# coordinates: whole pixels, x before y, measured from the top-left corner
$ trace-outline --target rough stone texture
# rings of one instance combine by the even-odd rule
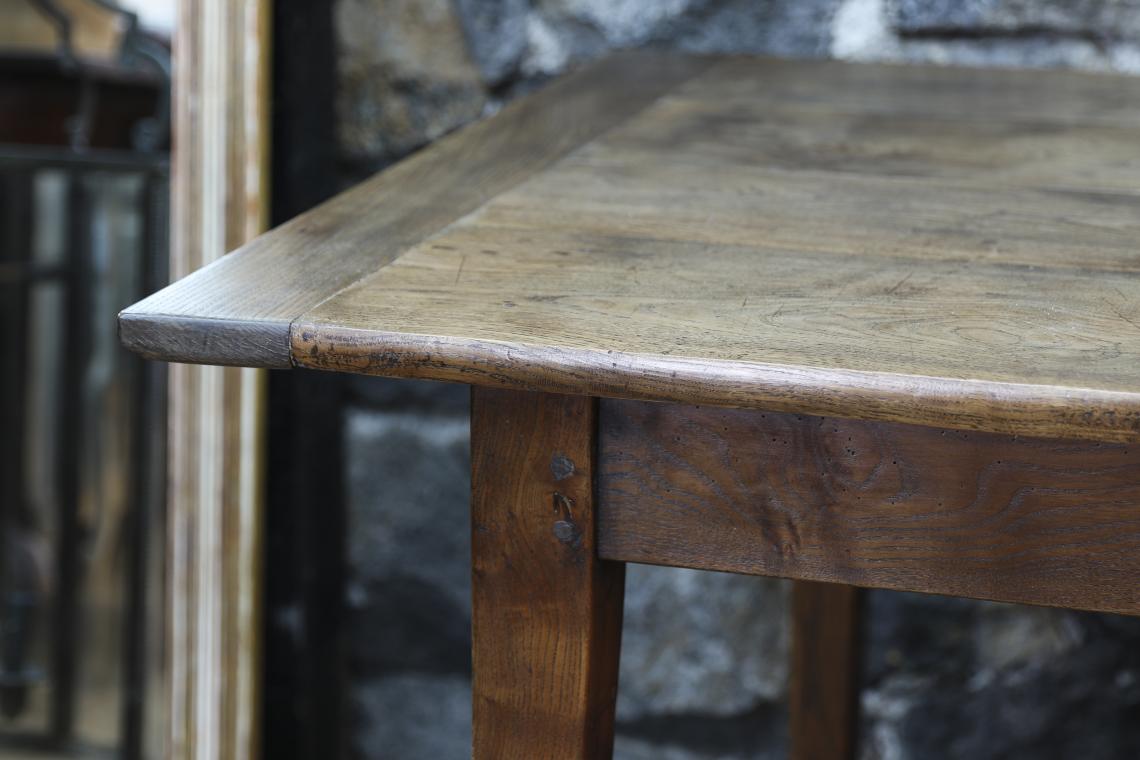
[[[787,584],[776,580],[673,568],[630,566],[628,570],[618,710],[618,721],[634,721],[655,714],[683,714],[699,712],[724,717],[747,712],[760,702],[778,701],[784,692],[787,674]]]
[[[803,0],[795,3],[746,0],[663,0],[654,3],[641,0],[547,0],[535,4],[523,21],[527,35],[516,77],[550,76],[562,72],[567,66],[612,49],[639,46],[669,47],[692,52],[762,52],[793,55],[818,55],[827,52],[828,24],[838,0]],[[496,4],[467,0],[461,6]]]
[[[631,722],[618,722],[615,744],[615,760],[654,760],[658,758],[677,760],[782,760],[787,757],[787,713],[782,704],[765,702],[744,713],[716,718],[699,713],[662,714]]]
[[[357,728],[352,738],[352,752],[356,757],[365,758],[412,760],[449,760],[470,757],[471,737],[470,679],[454,676],[402,675],[376,680],[361,680],[354,687],[351,702]]]
[[[763,52],[790,55],[822,55],[828,51],[830,20],[840,0],[799,0],[795,2],[759,2],[755,0],[382,0],[337,0],[339,137],[342,155],[365,170],[377,168],[477,117],[501,102],[572,66],[613,49],[647,45],[697,52]]]
[[[1140,73],[1140,3],[1135,0],[1011,0],[844,0],[832,19],[830,53],[835,57],[854,60],[891,60],[977,66],[1057,67]]]
[[[1140,73],[1140,0],[453,0],[338,0],[341,148],[357,175],[390,161],[583,61],[618,47],[648,46],[707,52],[750,52],[973,65],[1061,66]],[[348,428],[354,749],[355,757],[461,758],[470,747],[467,391],[454,385],[354,378]],[[861,760],[1112,758],[1140,757],[1140,620],[877,591],[869,596],[863,696]],[[698,760],[783,757],[786,747],[787,592],[781,582],[632,565],[628,577],[616,756],[621,760]]]
[[[469,428],[465,413],[419,413],[395,409],[350,413],[347,426],[350,583],[348,597],[353,634],[350,654],[354,672],[381,675],[410,671],[464,675],[470,671],[469,501],[470,487],[468,442]]]
[[[479,67],[485,82],[490,86],[496,86],[513,76],[517,71],[527,47],[527,19],[529,8],[528,0],[454,0],[465,30],[472,56]]]
[[[1031,35],[1045,33],[1086,35],[1099,38],[1121,36],[1134,36],[1140,29],[1140,3],[1135,0],[892,0],[892,18],[894,26],[902,34],[926,33],[1007,34]]]
[[[643,46],[698,52],[760,53],[988,65],[1057,66],[1140,72],[1140,0],[337,0],[340,87],[338,91],[340,144],[352,176],[380,167],[499,106],[503,100],[530,90],[536,83],[613,49]]]
[[[347,157],[374,165],[389,162],[481,115],[486,98],[479,72],[468,53],[463,32],[449,0],[337,0],[335,18],[338,49],[338,133],[342,151]]]
[[[1109,760],[1140,755],[1140,619],[875,591],[868,602],[870,633],[865,652],[865,684],[862,696],[863,760],[900,760],[962,757],[1043,760],[1079,757]]]
[[[838,0],[801,0],[797,2],[752,2],[748,0],[730,0],[726,2],[708,3],[674,27],[675,41],[661,40],[665,46],[675,46],[687,52],[708,53],[760,53],[789,56],[823,56],[828,50],[830,21],[839,5]]]

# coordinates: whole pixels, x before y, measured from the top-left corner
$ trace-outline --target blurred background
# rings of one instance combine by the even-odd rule
[[[165,369],[144,364],[117,348],[116,311],[166,281],[171,8],[149,8],[140,21],[138,3],[119,8],[77,0],[33,3],[0,1],[0,482],[0,756],[25,758],[72,749],[77,756],[141,757],[145,747],[157,747],[161,712],[144,710],[144,701],[158,693],[154,682],[161,654]]]
[[[0,551],[0,757],[162,757],[165,602],[165,367],[135,361],[116,346],[115,313],[168,278],[170,38],[178,35],[176,1],[0,0]],[[1140,0],[276,0],[268,4],[272,41],[268,216],[277,224],[569,69],[613,49],[636,47],[965,65],[1064,67],[1140,74]],[[468,395],[463,388],[431,383],[347,377],[296,371],[269,374],[262,606],[260,736],[265,758],[462,758],[469,749]],[[872,591],[866,596],[861,758],[1140,758],[1140,619]],[[782,581],[672,569],[629,566],[616,752],[622,760],[776,758],[785,754],[789,590]]]

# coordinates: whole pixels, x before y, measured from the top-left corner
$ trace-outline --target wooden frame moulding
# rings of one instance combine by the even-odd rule
[[[178,760],[240,760],[258,755],[263,422],[264,378],[262,370],[175,365],[170,374],[167,620],[166,650],[168,669],[166,757]],[[206,265],[265,230],[267,209],[269,0],[181,0],[175,36],[171,274],[177,280]]]

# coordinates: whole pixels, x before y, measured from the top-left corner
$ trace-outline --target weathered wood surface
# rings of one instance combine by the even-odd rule
[[[475,388],[472,399],[473,710],[474,756],[478,760],[530,760],[534,758],[606,758],[612,751],[624,587],[624,564],[598,560],[595,543],[595,512],[593,490],[597,400],[585,398]]]
[[[655,67],[632,55],[562,84],[580,98],[548,120],[498,118],[463,133],[253,244],[230,265],[251,275],[228,287],[206,277],[174,288],[124,315],[127,342],[157,357],[284,365],[291,362],[321,369],[441,379],[514,388],[802,412],[1013,434],[1119,441],[1140,439],[1140,258],[1135,253],[1140,195],[1140,80],[1102,75],[746,59],[677,63],[645,92],[627,66]],[[547,151],[556,124],[587,103],[589,128]],[[515,113],[548,114],[561,97],[520,103]],[[541,158],[508,161],[520,140]],[[484,150],[472,146],[502,131],[512,136]],[[171,311],[188,328],[180,333],[169,321]],[[290,328],[291,350],[280,342]],[[272,343],[272,362],[260,350]]]
[[[290,366],[289,325],[296,317],[498,195],[639,110],[679,82],[704,68],[708,61],[649,55],[619,55],[588,67],[504,109],[498,116],[462,129],[403,162],[251,242],[229,256],[124,311],[120,318],[122,341],[130,348],[158,360],[282,368]]]
[[[861,634],[860,613],[861,609],[860,590],[846,585],[798,581],[793,584],[791,660],[789,687],[789,735],[791,760],[850,760],[855,757],[858,686]]]
[[[166,625],[163,653],[167,661],[165,714],[166,746],[151,754],[174,760],[242,760],[259,756],[260,741],[263,484],[264,373],[259,370],[175,365],[170,372]],[[172,187],[171,272],[181,277],[206,266],[266,228],[270,20],[268,0],[188,0],[180,3],[175,50],[173,183]]]
[[[1024,438],[895,424],[703,407],[674,407],[640,401],[602,401],[599,440],[599,551],[603,558],[1111,612],[1140,614],[1140,446]]]

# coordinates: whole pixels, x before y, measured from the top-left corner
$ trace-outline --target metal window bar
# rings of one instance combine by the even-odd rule
[[[53,0],[27,0],[57,28],[59,69],[79,83],[75,112],[64,122],[69,146],[0,145],[0,758],[6,747],[68,755],[141,758],[159,737],[145,708],[159,662],[165,487],[166,368],[125,355],[114,338],[114,316],[119,308],[164,285],[168,278],[168,159],[161,151],[169,126],[169,56],[164,47],[140,32],[137,18],[110,0],[86,0],[121,15],[124,31],[118,66],[155,72],[161,82],[154,112],[131,127],[130,150],[91,150],[89,135],[99,105],[93,73],[72,50],[69,13]],[[117,688],[92,690],[86,682],[100,665],[94,651],[116,665]],[[134,245],[115,239],[117,222],[134,230]],[[117,623],[118,629],[96,619],[97,608]]]
[[[85,553],[90,551],[91,525],[100,515],[80,515],[97,485],[99,444],[91,439],[104,423],[90,397],[91,373],[100,362],[107,362],[107,341],[96,347],[93,323],[167,281],[166,252],[168,165],[164,155],[101,151],[77,154],[65,149],[0,146],[0,186],[3,230],[0,234],[0,323],[5,334],[0,342],[0,579],[0,745],[59,752],[77,748],[76,713],[80,645],[88,631],[81,612]],[[164,503],[165,367],[120,356],[123,370],[114,381],[130,391],[125,415],[128,471],[120,534],[123,545],[120,711],[114,757],[141,758],[144,738],[144,706],[155,635],[146,626],[156,613],[151,584],[162,581],[150,571]],[[141,239],[132,261],[116,261],[116,268],[131,272],[136,285],[132,292],[119,294],[123,304],[108,304],[104,279],[96,270],[110,265],[96,262],[95,231],[107,206],[97,197],[114,177],[135,179],[134,203]],[[50,513],[30,500],[28,428],[45,421],[34,419],[31,395],[36,387],[56,387],[55,429],[53,439],[55,504]],[[33,377],[33,353],[45,350],[33,333],[35,295],[54,288],[63,297],[57,378]],[[64,180],[66,202],[55,212],[64,234],[62,260],[45,262],[36,257],[37,218],[43,219],[45,210],[36,208],[36,185],[48,173]],[[44,723],[34,729],[10,730],[6,725],[31,709],[37,689],[51,692]],[[54,536],[51,571],[37,561],[36,537]],[[130,250],[103,250],[102,255],[131,256]],[[46,651],[36,646],[47,633],[52,641]]]

